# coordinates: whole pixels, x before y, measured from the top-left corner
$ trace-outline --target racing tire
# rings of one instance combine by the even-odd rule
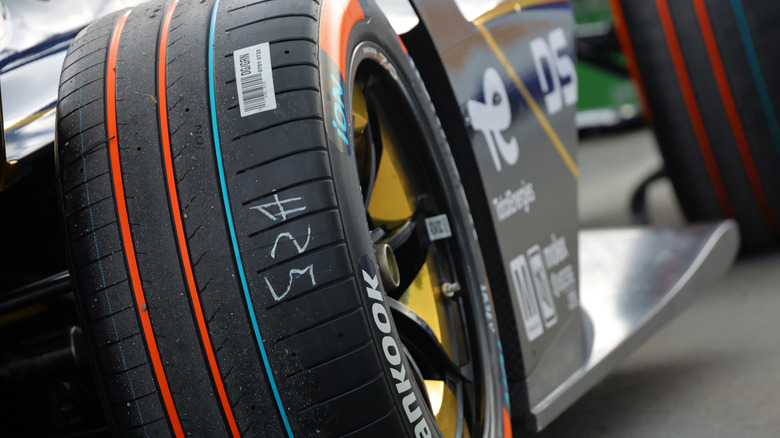
[[[771,0],[744,1],[740,0],[643,1],[611,0],[617,33],[634,79],[643,95],[667,169],[684,213],[689,220],[696,221],[736,218],[740,226],[743,250],[774,249],[780,240],[780,113],[780,83],[773,79],[780,73],[780,57],[776,56],[780,32],[776,24],[780,18],[780,12]]]
[[[81,32],[70,46],[62,68],[57,113],[57,166],[72,276],[106,412],[113,431],[119,436],[403,437],[442,437],[417,369],[396,326],[379,270],[356,161],[350,111],[358,58],[367,58],[407,90],[410,116],[419,121],[430,172],[441,183],[458,252],[474,266],[460,279],[466,289],[477,290],[485,281],[464,195],[443,134],[421,82],[396,35],[372,3],[301,0],[188,2],[155,1],[109,15]],[[463,309],[477,328],[466,334],[475,350],[488,351],[472,369],[483,377],[470,393],[483,393],[485,382],[499,381],[494,399],[474,403],[489,412],[475,415],[466,426],[495,433],[509,427],[500,384],[497,334],[486,333],[485,309],[492,308],[488,292],[463,295]]]

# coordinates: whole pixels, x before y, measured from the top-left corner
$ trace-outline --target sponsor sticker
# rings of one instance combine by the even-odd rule
[[[437,216],[426,218],[425,221],[430,240],[433,241],[451,237],[452,235],[450,226],[448,222],[447,214],[442,214]]]
[[[244,117],[277,108],[273,79],[269,42],[259,44],[233,51],[234,65],[241,117]]]

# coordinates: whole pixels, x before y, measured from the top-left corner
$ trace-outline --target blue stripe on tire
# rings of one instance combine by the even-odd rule
[[[731,4],[735,17],[740,36],[745,52],[754,83],[757,89],[764,114],[768,124],[772,141],[780,157],[780,127],[774,107],[770,98],[768,90],[755,48],[741,0],[731,0]]]
[[[209,98],[213,135],[225,215],[228,225],[236,264],[255,336],[266,372],[278,409],[286,430],[288,437],[294,437],[270,365],[269,359],[263,343],[254,307],[249,290],[238,245],[236,233],[226,185],[226,180],[222,157],[222,153],[216,111],[214,77],[214,35],[216,18],[220,0],[216,0],[212,12],[209,32],[208,57]]]

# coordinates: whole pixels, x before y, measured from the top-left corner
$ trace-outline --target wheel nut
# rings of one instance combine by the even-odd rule
[[[457,282],[452,283],[446,282],[441,285],[441,290],[443,295],[449,298],[454,297],[455,293],[461,290],[461,285]]]
[[[384,287],[386,291],[395,290],[400,284],[400,274],[396,258],[392,249],[388,244],[375,245],[375,251],[377,258],[380,272]]]

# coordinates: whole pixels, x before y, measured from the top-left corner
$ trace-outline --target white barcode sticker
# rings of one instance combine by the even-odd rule
[[[233,57],[241,118],[265,111],[277,109],[270,56],[270,47],[268,42],[233,51]]]
[[[430,240],[433,241],[451,237],[451,231],[446,214],[442,214],[437,216],[426,218],[425,221]]]

